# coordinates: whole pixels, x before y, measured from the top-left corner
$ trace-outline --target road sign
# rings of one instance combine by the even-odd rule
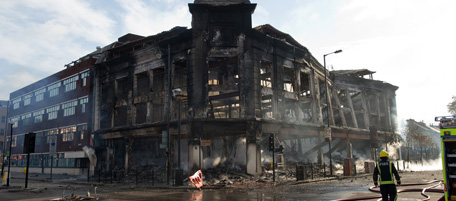
[[[50,142],[49,155],[52,156],[56,156],[57,154],[56,148],[57,146],[57,135],[51,135],[49,136]]]
[[[332,140],[332,138],[331,127],[327,127],[329,128],[325,128],[325,140],[331,142]]]
[[[200,146],[211,146],[211,140],[201,140],[200,142]]]

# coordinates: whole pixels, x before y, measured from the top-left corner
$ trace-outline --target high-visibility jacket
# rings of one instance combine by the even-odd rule
[[[400,184],[401,183],[399,174],[398,173],[393,163],[389,162],[386,158],[384,159],[381,160],[383,161],[377,162],[376,168],[374,170],[373,178],[375,186],[379,184],[377,182],[378,178],[379,174],[380,175],[379,179],[380,181],[380,185],[393,184],[395,184],[393,176],[393,173],[396,179],[398,184]]]

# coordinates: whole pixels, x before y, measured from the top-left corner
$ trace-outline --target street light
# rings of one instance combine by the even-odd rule
[[[324,65],[325,83],[326,98],[327,108],[327,128],[329,133],[331,132],[330,128],[330,124],[329,109],[330,109],[329,102],[329,93],[327,83],[327,79],[326,60],[326,56],[333,54],[341,53],[343,51],[341,50],[336,50],[336,51],[326,54],[324,54]],[[329,150],[330,168],[330,174],[332,177],[333,173],[332,164],[332,159],[331,154],[332,156],[331,143],[331,136],[329,136]]]
[[[12,146],[12,140],[13,128],[14,122],[12,121],[9,122],[10,126],[10,139],[9,146],[8,159],[8,163],[7,178],[7,182],[6,186],[9,186],[10,181],[9,177],[10,179],[10,166],[11,162]]]
[[[182,182],[182,177],[183,177],[180,164],[181,160],[181,109],[182,99],[184,99],[187,97],[186,96],[182,91],[180,88],[176,88],[172,90],[172,94],[174,98],[176,98],[178,101],[178,169],[177,174],[176,185],[177,186],[183,185]]]

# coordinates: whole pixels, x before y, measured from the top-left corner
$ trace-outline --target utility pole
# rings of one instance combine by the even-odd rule
[[[272,157],[273,161],[272,161],[273,177],[273,181],[275,184],[275,148],[274,139],[274,135],[272,132],[269,137],[269,151],[272,151]]]
[[[167,129],[168,140],[167,149],[167,176],[167,183],[169,186],[170,182],[170,179],[172,170],[171,163],[172,158],[171,157],[171,136],[170,131],[171,111],[171,97],[172,90],[171,92],[172,87],[171,80],[171,61],[170,44],[168,44],[167,52],[168,56],[167,61],[167,84],[168,82],[167,93],[168,97],[167,102],[167,113],[166,117],[167,125],[166,129]]]
[[[332,177],[333,173],[332,162],[332,158],[331,141],[332,141],[331,137],[330,118],[329,113],[330,115],[329,109],[330,111],[329,97],[330,93],[329,92],[329,88],[327,84],[327,79],[326,60],[326,56],[330,55],[331,54],[336,54],[342,52],[342,50],[336,50],[336,51],[326,54],[324,54],[324,66],[325,84],[326,99],[327,107],[327,131],[329,135],[329,138],[327,139],[329,143],[329,150],[330,168],[330,174]]]
[[[9,177],[10,179],[10,170],[11,160],[12,142],[13,128],[14,122],[11,121],[10,124],[10,135],[9,146],[8,159],[8,163],[7,178],[7,182],[6,186],[9,186],[10,181]]]

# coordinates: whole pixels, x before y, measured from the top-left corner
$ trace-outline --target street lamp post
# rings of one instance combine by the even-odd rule
[[[10,166],[11,162],[12,146],[12,140],[13,128],[14,122],[10,122],[10,139],[9,146],[8,159],[8,163],[7,178],[7,182],[6,186],[9,186],[10,181],[9,177],[10,179]]]
[[[329,92],[327,84],[327,79],[326,60],[326,56],[333,54],[341,53],[343,51],[341,50],[336,50],[336,51],[326,54],[324,54],[324,66],[325,84],[326,97],[327,111],[327,129],[330,129],[330,124],[329,109],[330,109],[329,102]],[[330,174],[332,177],[333,173],[332,162],[332,157],[331,142],[332,140],[330,135],[329,138],[329,150],[330,168]],[[330,130],[328,131],[331,132]]]
[[[172,171],[171,166],[172,162],[171,153],[171,136],[170,131],[171,111],[171,91],[172,87],[171,78],[171,55],[170,44],[168,44],[168,48],[167,51],[168,55],[167,60],[167,82],[168,84],[166,92],[168,93],[167,98],[168,96],[167,103],[168,107],[167,108],[167,114],[166,119],[167,125],[166,129],[168,138],[167,147],[167,182],[168,186],[170,183],[171,171]]]
[[[181,168],[180,164],[181,156],[181,101],[182,100],[178,99],[178,167],[179,171]]]
[[[178,166],[178,179],[181,179],[175,182],[177,186],[183,185],[181,180],[182,178],[182,172],[180,162],[181,164],[181,111],[182,99],[185,99],[186,97],[180,88],[177,88],[172,90],[173,97],[177,99],[178,101],[178,133],[177,137],[178,143],[177,141],[178,147],[178,160],[177,158]]]

